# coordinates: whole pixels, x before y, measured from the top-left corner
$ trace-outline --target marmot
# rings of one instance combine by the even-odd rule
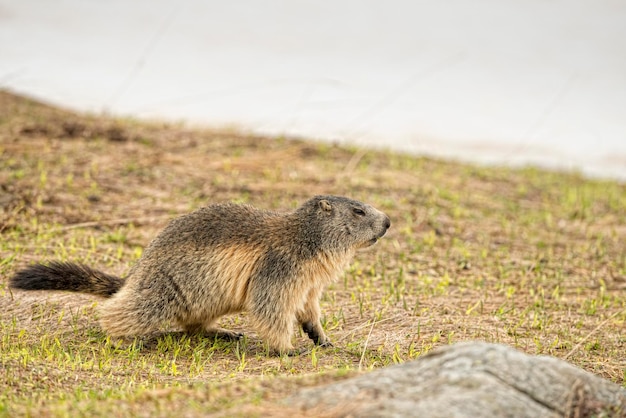
[[[155,332],[174,321],[188,331],[204,331],[238,339],[239,334],[215,328],[215,322],[221,316],[242,311],[248,312],[257,331],[276,353],[289,353],[293,348],[291,341],[296,320],[316,345],[332,345],[321,326],[319,301],[324,288],[340,274],[350,261],[356,249],[373,245],[391,226],[387,215],[371,206],[345,197],[317,195],[292,212],[282,213],[257,209],[251,206],[226,203],[209,205],[175,219],[150,243],[124,280],[82,265],[64,262],[32,265],[16,273],[10,280],[10,287],[27,290],[62,290],[88,293],[108,298],[99,308],[101,326],[110,336],[140,336]]]

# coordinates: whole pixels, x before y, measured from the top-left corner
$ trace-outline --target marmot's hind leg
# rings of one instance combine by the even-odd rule
[[[155,316],[150,313],[125,309],[112,309],[108,308],[101,310],[100,319],[100,324],[107,334],[115,337],[134,336],[145,336],[160,331],[164,329],[167,321]]]
[[[158,301],[154,301],[148,298],[142,298],[131,292],[133,291],[122,287],[122,290],[103,303],[100,309],[100,322],[101,326],[109,335],[117,337],[128,336],[143,336],[152,334],[167,328],[174,318],[172,316],[173,312]]]

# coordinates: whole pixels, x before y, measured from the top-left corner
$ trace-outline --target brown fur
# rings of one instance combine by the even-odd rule
[[[223,204],[211,205],[173,220],[151,243],[125,280],[79,265],[68,263],[35,264],[17,273],[11,280],[12,287],[30,290],[39,289],[80,291],[109,297],[100,307],[100,324],[111,336],[138,336],[158,331],[174,321],[190,331],[222,332],[231,337],[238,337],[233,333],[215,328],[215,322],[223,315],[243,311],[249,312],[255,327],[272,349],[281,353],[292,351],[291,339],[296,320],[315,344],[330,345],[321,324],[319,302],[323,289],[343,271],[358,248],[371,245],[384,235],[390,224],[388,216],[370,206],[347,198],[334,196],[315,196],[293,212],[279,213],[260,210],[246,205]]]

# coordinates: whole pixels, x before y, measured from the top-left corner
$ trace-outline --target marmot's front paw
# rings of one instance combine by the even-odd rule
[[[327,337],[324,333],[322,329],[321,325],[317,324],[317,325],[312,322],[302,322],[302,328],[309,338],[313,341],[315,345],[322,346],[332,345]]]
[[[331,341],[327,339],[326,341],[322,342],[319,343],[318,346],[323,347],[334,347],[334,345]]]

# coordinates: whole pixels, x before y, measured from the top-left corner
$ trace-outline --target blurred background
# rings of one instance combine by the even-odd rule
[[[626,2],[619,0],[488,0],[406,1],[342,0],[333,2],[273,0],[259,1],[161,0],[0,0],[0,87],[72,109],[140,118],[158,118],[208,126],[231,127],[262,134],[293,136],[379,147],[489,164],[526,165],[581,171],[587,175],[626,180]]]

